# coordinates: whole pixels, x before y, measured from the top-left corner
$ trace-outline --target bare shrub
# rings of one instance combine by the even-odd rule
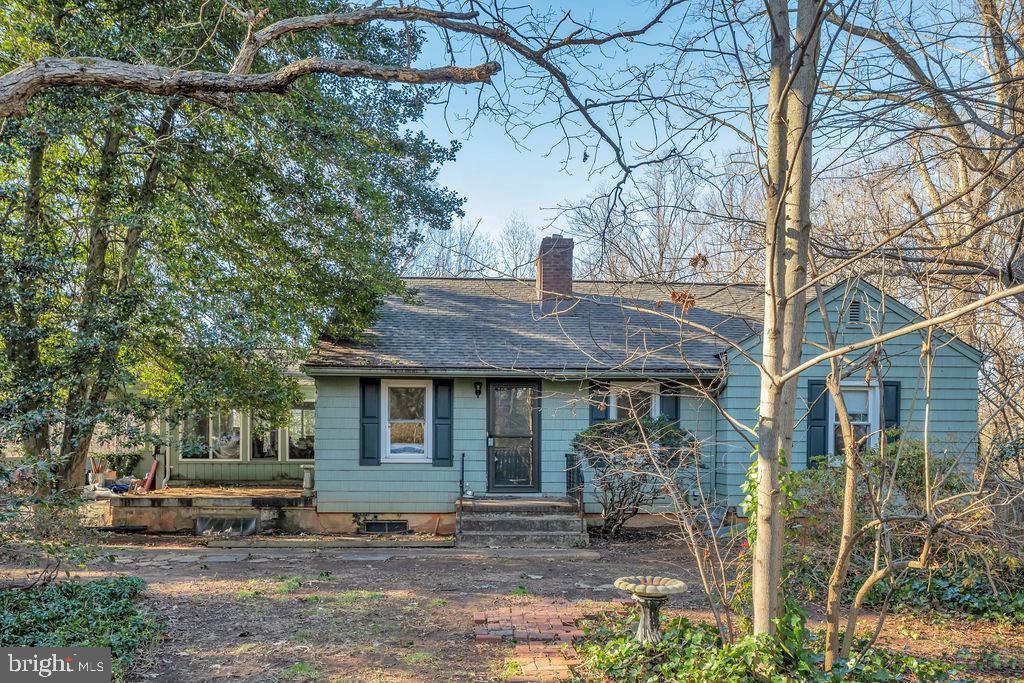
[[[602,509],[602,523],[597,532],[604,538],[616,538],[627,521],[654,504],[666,493],[668,482],[683,483],[678,479],[690,479],[699,456],[699,446],[693,435],[666,418],[632,418],[599,422],[578,433],[572,443],[572,449],[587,465],[592,475],[592,487]]]

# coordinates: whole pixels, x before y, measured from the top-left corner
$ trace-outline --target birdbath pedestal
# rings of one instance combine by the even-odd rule
[[[637,641],[643,644],[655,644],[661,642],[660,625],[660,609],[669,599],[671,595],[686,591],[686,585],[682,581],[663,577],[641,576],[631,576],[617,579],[614,583],[615,587],[631,594],[640,609],[640,617],[636,637]]]

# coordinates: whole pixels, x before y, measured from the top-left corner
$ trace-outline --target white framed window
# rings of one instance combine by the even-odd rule
[[[287,460],[313,460],[315,455],[315,402],[309,401],[294,407],[290,410],[287,428]]]
[[[240,461],[242,457],[242,441],[241,416],[238,411],[224,411],[185,419],[182,429],[181,448],[180,458],[194,460],[223,460]]]
[[[610,420],[624,419],[628,417],[638,418],[657,417],[660,413],[660,405],[659,384],[650,382],[614,382],[609,385],[608,408],[608,416]]]
[[[381,380],[381,463],[411,463],[432,462],[432,437],[433,401],[432,380]]]
[[[880,395],[878,383],[849,382],[841,385],[840,390],[858,442],[866,436],[863,447],[878,447],[880,431]],[[844,449],[840,424],[836,416],[835,401],[829,400],[829,415],[828,448],[832,458],[842,460]]]
[[[281,429],[265,429],[258,425],[255,418],[250,417],[249,423],[250,425],[249,456],[252,461],[275,461],[280,460],[282,455],[281,448]]]
[[[188,460],[199,459],[209,459],[210,426],[208,415],[190,415],[183,420],[180,426],[179,451],[179,458]]]
[[[212,414],[210,418],[210,453],[212,459],[223,460],[241,460],[241,415],[236,411],[225,411]]]

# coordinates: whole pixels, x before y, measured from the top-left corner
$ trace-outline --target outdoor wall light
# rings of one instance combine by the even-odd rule
[[[479,397],[481,396],[483,386],[483,382],[477,381],[473,384],[476,396]]]

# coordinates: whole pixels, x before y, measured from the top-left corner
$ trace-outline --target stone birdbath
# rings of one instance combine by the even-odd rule
[[[661,642],[660,625],[660,609],[669,599],[671,595],[684,592],[687,588],[685,583],[676,579],[647,576],[629,576],[616,579],[614,583],[615,587],[632,595],[633,599],[640,607],[640,618],[636,636],[637,641],[643,644],[655,644]]]

